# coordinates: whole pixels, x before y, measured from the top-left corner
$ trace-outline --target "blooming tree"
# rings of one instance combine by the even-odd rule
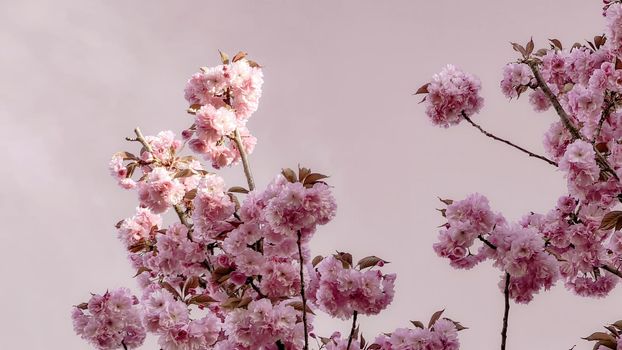
[[[275,350],[279,349],[308,349],[316,344],[318,349],[350,349],[389,350],[408,349],[455,350],[459,348],[457,332],[465,328],[442,315],[442,311],[435,313],[427,324],[412,320],[412,326],[381,334],[370,342],[364,338],[357,321],[358,315],[377,315],[393,301],[395,274],[384,273],[381,268],[388,262],[373,255],[356,261],[346,252],[311,258],[309,243],[319,226],[326,224],[336,215],[336,204],[325,176],[302,167],[297,170],[284,169],[263,189],[255,189],[248,158],[258,140],[249,133],[247,122],[258,107],[263,79],[262,67],[240,52],[231,59],[221,52],[222,65],[203,68],[189,79],[184,92],[194,122],[178,138],[170,131],[160,132],[154,136],[144,136],[138,127],[130,141],[139,144],[139,153],[120,152],[111,157],[110,172],[122,188],[136,191],[139,205],[132,216],[117,223],[118,235],[135,270],[141,293],[136,297],[126,288],[109,290],[73,307],[72,315],[75,332],[98,349],[132,349],[141,346],[148,332],[157,335],[161,349]],[[327,338],[313,334],[314,314],[319,311],[344,320],[352,319],[352,326],[343,337],[338,331]],[[181,155],[186,146],[216,169],[242,163],[248,187],[227,187],[223,178],[208,169],[194,155]],[[164,224],[163,214],[172,210],[177,214],[175,222]]]
[[[451,266],[460,269],[470,269],[488,259],[501,271],[499,286],[505,297],[501,348],[505,349],[510,299],[518,303],[529,303],[540,291],[549,289],[559,281],[579,296],[600,298],[610,294],[622,277],[622,211],[616,209],[622,201],[622,66],[622,1],[605,0],[604,15],[606,25],[605,34],[596,36],[586,44],[577,43],[565,48],[559,40],[551,39],[548,47],[536,50],[532,39],[525,45],[511,44],[521,57],[504,67],[500,88],[507,98],[514,99],[529,91],[529,101],[536,113],[553,109],[557,115],[543,139],[546,156],[537,154],[486,131],[471,118],[482,109],[481,86],[477,78],[449,64],[416,92],[425,95],[426,114],[435,125],[447,127],[466,122],[490,138],[502,142],[563,172],[567,182],[567,190],[548,213],[529,213],[517,222],[510,222],[491,209],[485,196],[475,193],[462,200],[441,200],[447,206],[440,210],[445,220],[433,249],[439,256],[448,259]],[[597,332],[585,339],[596,341],[596,348],[622,349],[621,322],[606,327],[610,333]]]

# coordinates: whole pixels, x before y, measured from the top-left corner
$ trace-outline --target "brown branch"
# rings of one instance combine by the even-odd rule
[[[298,229],[297,236],[297,243],[300,262],[300,268],[301,296],[303,305],[302,305],[304,336],[305,344],[303,349],[307,350],[309,349],[307,317],[307,305],[305,292],[304,273],[304,267],[302,250],[301,243],[301,233]]]
[[[184,211],[180,205],[174,205],[173,207],[181,223],[186,226],[189,227],[190,225],[187,219],[187,217]]]
[[[353,338],[356,328],[357,317],[358,315],[358,311],[355,310],[353,313],[353,318],[351,330],[349,336],[346,350],[350,350],[350,348]]]
[[[245,148],[244,148],[240,133],[237,128],[234,132],[234,136],[233,140],[235,143],[241,158],[243,165],[244,171],[250,191],[254,190],[255,186],[248,159]]]
[[[524,63],[530,67],[539,86],[550,101],[566,128],[570,131],[574,139],[579,139],[584,140],[577,128],[572,123],[569,116],[561,105],[558,99],[548,86],[546,82],[543,78],[538,68],[538,63],[533,60],[526,60]],[[620,180],[616,173],[599,150],[594,147],[597,160],[599,162],[603,169],[610,173],[616,180]]]
[[[571,121],[569,116],[563,108],[554,93],[550,89],[539,71],[537,62],[532,60],[528,60],[524,62],[530,67],[539,86],[547,97],[553,106],[562,121],[564,125],[570,132],[575,139],[582,139],[581,135],[578,130]]]
[[[608,265],[604,265],[600,267],[602,268],[602,269],[615,275],[621,278],[622,278],[622,271],[614,267]]]
[[[497,248],[496,246],[489,241],[485,239],[482,235],[478,235],[477,238],[484,243],[489,247],[492,249],[496,250]]]
[[[552,165],[557,167],[558,165],[557,163],[543,156],[536,154],[521,147],[507,140],[501,138],[485,130],[479,125],[474,122],[462,111],[462,116],[473,126],[485,135],[495,140],[502,142],[523,152],[529,155],[530,157],[534,157],[542,160]]]
[[[510,275],[510,274],[506,272],[506,278],[504,292],[504,298],[505,306],[503,320],[503,327],[501,333],[502,339],[501,346],[501,350],[505,350],[506,348],[507,335],[508,323],[508,319],[510,307],[509,298]]]
[[[258,295],[262,298],[266,298],[266,294],[265,296],[261,291],[259,287],[254,284],[252,277],[249,277],[247,280],[247,282]]]
[[[147,141],[141,131],[139,127],[135,127],[134,132],[137,138],[133,139],[126,136],[126,140],[131,141],[136,141],[141,143],[147,152],[153,154],[153,149]],[[179,218],[181,223],[187,227],[191,227],[188,221],[185,213],[181,206],[177,205],[173,205],[174,209]],[[190,231],[188,234],[190,239]]]

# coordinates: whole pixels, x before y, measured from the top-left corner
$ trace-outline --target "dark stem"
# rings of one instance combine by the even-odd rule
[[[261,298],[266,298],[266,294],[265,296],[261,291],[258,286],[255,285],[252,278],[250,276],[249,278],[247,281],[247,282],[255,291]]]
[[[501,346],[501,350],[505,350],[506,348],[507,333],[508,325],[508,319],[510,307],[509,298],[510,275],[510,274],[506,272],[506,278],[504,292],[505,307],[503,321],[503,327],[501,333],[502,339]]]
[[[346,350],[350,350],[350,347],[352,342],[356,327],[358,312],[355,310],[353,314],[353,318],[351,330],[349,335],[348,342]]]
[[[550,89],[540,73],[537,62],[530,60],[524,62],[530,67],[539,86],[552,104],[564,125],[571,133],[574,139],[584,139],[571,121],[569,116],[565,111],[557,98]],[[603,169],[611,174],[616,180],[620,180],[616,173],[599,150],[594,147],[597,160]]]
[[[286,349],[284,344],[280,341],[282,340],[278,340],[276,343],[277,349],[280,350],[284,350]]]
[[[244,171],[250,191],[254,190],[255,186],[248,159],[239,131],[236,129],[234,133],[234,137],[233,139],[240,154],[241,159],[243,164]]]
[[[575,139],[582,139],[582,138],[577,128],[571,122],[570,118],[561,105],[559,101],[555,95],[550,89],[545,81],[542,76],[535,61],[528,61],[524,62],[530,67],[539,86],[547,97],[553,106],[562,121],[564,125],[570,132]]]
[[[496,250],[497,248],[496,246],[489,241],[485,239],[482,235],[478,235],[477,238],[485,244],[492,249]]]
[[[621,271],[618,269],[608,265],[605,265],[601,266],[602,269],[615,275],[621,278],[622,278],[622,271]]]
[[[127,346],[126,345],[123,340],[122,342],[121,340],[122,347],[123,345],[124,350],[128,350]]]
[[[300,262],[300,271],[301,291],[301,295],[303,306],[302,306],[304,334],[305,341],[304,350],[308,350],[308,336],[307,313],[307,306],[305,290],[304,275],[304,267],[302,250],[301,243],[301,234],[300,229],[297,233],[297,243]]]
[[[543,156],[536,154],[521,147],[507,140],[500,138],[493,134],[486,131],[479,125],[474,122],[462,111],[462,116],[473,126],[485,135],[495,140],[502,142],[523,152],[527,154],[531,157],[534,157],[542,160],[552,165],[557,167],[557,163]]]

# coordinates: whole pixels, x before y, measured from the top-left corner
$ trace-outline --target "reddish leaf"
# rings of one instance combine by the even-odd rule
[[[453,200],[449,199],[443,199],[439,197],[438,197],[441,202],[447,205],[449,205],[453,204]]]
[[[288,305],[294,308],[295,310],[303,312],[303,305],[302,301],[295,301],[288,304]],[[306,312],[311,314],[314,315],[316,315],[315,314],[312,309],[310,309],[309,305],[306,305]]]
[[[383,263],[387,263],[387,261],[375,256],[368,256],[358,261],[357,266],[361,269],[372,267],[378,265],[378,263],[382,262]]]
[[[528,42],[526,46],[526,50],[527,56],[531,55],[534,49],[534,45],[533,38],[531,38],[529,42]]]
[[[199,104],[194,104],[190,106],[189,106],[187,110],[185,111],[190,114],[195,115],[201,107],[201,105]]]
[[[316,173],[312,173],[305,177],[303,184],[313,184],[322,179],[328,178],[328,176],[322,174]]]
[[[605,214],[603,218],[599,227],[599,229],[604,230],[610,230],[616,227],[618,223],[622,217],[622,211],[612,211],[606,214]]]
[[[438,311],[433,314],[429,322],[428,327],[429,328],[431,328],[436,322],[440,318],[444,311],[444,309],[439,311]]]
[[[420,321],[410,321],[415,327],[423,329],[425,328],[424,324]]]
[[[240,51],[232,58],[232,62],[236,62],[246,57],[247,53]]]
[[[206,294],[201,294],[203,295],[198,295],[191,298],[188,302],[191,304],[201,305],[205,305],[217,301],[210,296]]]
[[[297,182],[297,177],[295,173],[292,169],[288,168],[284,168],[283,170],[282,168],[282,174],[289,182],[293,183]]]
[[[421,94],[425,94],[429,92],[428,89],[428,88],[430,84],[431,83],[427,83],[423,85],[414,93],[414,95]]]
[[[563,49],[561,41],[560,41],[557,39],[550,39],[548,40],[552,43],[553,47],[557,48],[557,49],[561,50]]]
[[[229,56],[225,53],[219,50],[220,58],[221,58],[221,62],[226,65],[227,64],[229,64]]]
[[[312,261],[312,266],[316,266],[324,259],[323,256],[319,255],[315,257],[314,257]]]
[[[249,193],[249,191],[243,187],[238,186],[234,186],[234,187],[229,188],[228,192],[241,193],[245,194]]]
[[[188,177],[194,175],[195,175],[193,171],[194,170],[188,169],[182,169],[184,170],[180,170],[175,174],[174,178],[179,178]]]

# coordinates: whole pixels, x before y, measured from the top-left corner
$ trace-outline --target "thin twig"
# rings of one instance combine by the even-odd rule
[[[542,160],[552,165],[557,167],[558,165],[557,163],[543,156],[536,154],[521,147],[507,140],[501,138],[485,130],[479,125],[474,122],[462,111],[462,116],[473,126],[485,135],[498,141],[502,142],[523,152],[527,154],[531,157],[534,157]]]
[[[622,271],[621,271],[618,269],[608,265],[605,265],[601,266],[602,269],[615,275],[621,278],[622,278]]]
[[[353,318],[351,330],[349,336],[346,350],[350,350],[351,342],[352,344],[354,334],[356,329],[356,325],[358,313],[356,310],[353,313]]]
[[[247,282],[258,294],[261,298],[266,298],[266,295],[263,294],[258,286],[255,285],[252,278],[250,276],[247,281]]]
[[[305,341],[304,350],[309,350],[308,340],[308,336],[307,313],[307,305],[305,292],[304,273],[304,266],[302,250],[301,243],[301,233],[298,229],[297,236],[297,243],[300,262],[300,272],[301,292],[301,296],[303,305],[302,305],[304,336]]]
[[[478,235],[477,238],[484,243],[489,247],[492,249],[496,250],[497,248],[496,246],[489,241],[485,239],[482,235]]]
[[[141,143],[147,152],[153,154],[153,149],[147,141],[141,131],[139,127],[134,128],[134,132],[136,135],[136,139],[126,138],[126,140],[131,141],[136,141]],[[174,209],[179,218],[181,223],[187,227],[191,227],[188,221],[185,213],[183,209],[180,205],[173,205]]]
[[[502,339],[501,346],[501,350],[505,350],[506,348],[507,333],[508,325],[508,319],[510,307],[509,298],[510,275],[510,274],[506,272],[506,278],[504,291],[504,295],[505,307],[503,321],[503,327],[501,333]]]
[[[239,152],[243,165],[244,171],[250,191],[254,190],[255,186],[248,159],[248,158],[239,132],[237,128],[234,132],[234,137],[233,139]]]

